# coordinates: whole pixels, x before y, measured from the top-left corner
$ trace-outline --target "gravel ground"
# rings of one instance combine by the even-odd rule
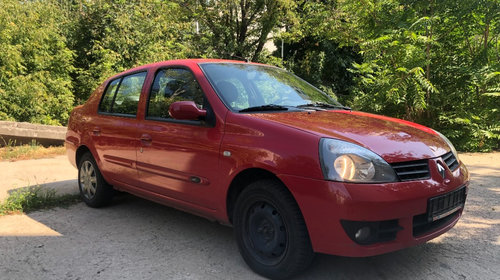
[[[101,209],[91,209],[80,203],[66,209],[59,208],[22,215],[16,215],[0,217],[0,279],[229,279],[260,279],[246,265],[240,257],[232,235],[232,229],[180,211],[128,195],[120,195],[112,206]],[[454,228],[447,233],[423,245],[379,256],[364,258],[348,258],[318,254],[313,264],[299,279],[499,279],[500,271],[500,177],[500,152],[485,154],[464,154],[460,156],[471,172],[472,180],[463,217]],[[20,174],[16,168],[21,168],[27,178],[32,175],[22,166],[37,165],[33,160],[14,163],[0,163],[2,175]],[[45,163],[35,174],[56,174],[64,156],[52,160],[59,163]],[[44,179],[48,186],[61,187],[61,180],[74,189],[76,181],[69,181],[74,174],[57,174],[53,184]],[[47,178],[55,175],[37,175]]]

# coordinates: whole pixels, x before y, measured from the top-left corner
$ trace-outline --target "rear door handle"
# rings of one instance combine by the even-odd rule
[[[148,146],[150,145],[152,141],[152,137],[148,134],[142,134],[140,138],[142,144],[144,145],[148,145]]]
[[[99,136],[101,132],[101,129],[98,127],[95,127],[92,132],[94,134],[92,135]]]

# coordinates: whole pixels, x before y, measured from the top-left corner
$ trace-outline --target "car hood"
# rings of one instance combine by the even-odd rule
[[[355,111],[335,110],[331,111],[312,111],[250,114],[253,117],[278,123],[315,134],[324,137],[334,138],[351,142],[363,146],[378,154],[388,162],[397,162],[431,158],[443,155],[450,150],[445,141],[430,128],[411,122],[383,116]]]

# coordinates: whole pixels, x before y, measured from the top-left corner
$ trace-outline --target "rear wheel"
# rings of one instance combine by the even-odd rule
[[[314,256],[306,226],[299,208],[292,196],[281,183],[273,180],[265,180],[252,183],[238,197],[233,217],[236,239],[241,253],[245,261],[255,272],[272,279],[285,279],[299,273],[309,266]]]
[[[78,181],[81,199],[90,207],[101,207],[110,203],[114,192],[112,186],[105,181],[93,157],[90,153],[85,153],[81,158],[78,165]]]

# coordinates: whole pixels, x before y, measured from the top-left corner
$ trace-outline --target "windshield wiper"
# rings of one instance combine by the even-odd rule
[[[273,104],[269,104],[267,105],[255,106],[240,110],[239,112],[245,112],[264,111],[277,111],[288,110],[288,108],[284,106]]]
[[[314,103],[303,104],[295,106],[295,107],[302,108],[308,107],[325,108],[339,109],[348,110],[353,110],[349,107],[340,105],[336,105],[322,102],[312,102]]]

